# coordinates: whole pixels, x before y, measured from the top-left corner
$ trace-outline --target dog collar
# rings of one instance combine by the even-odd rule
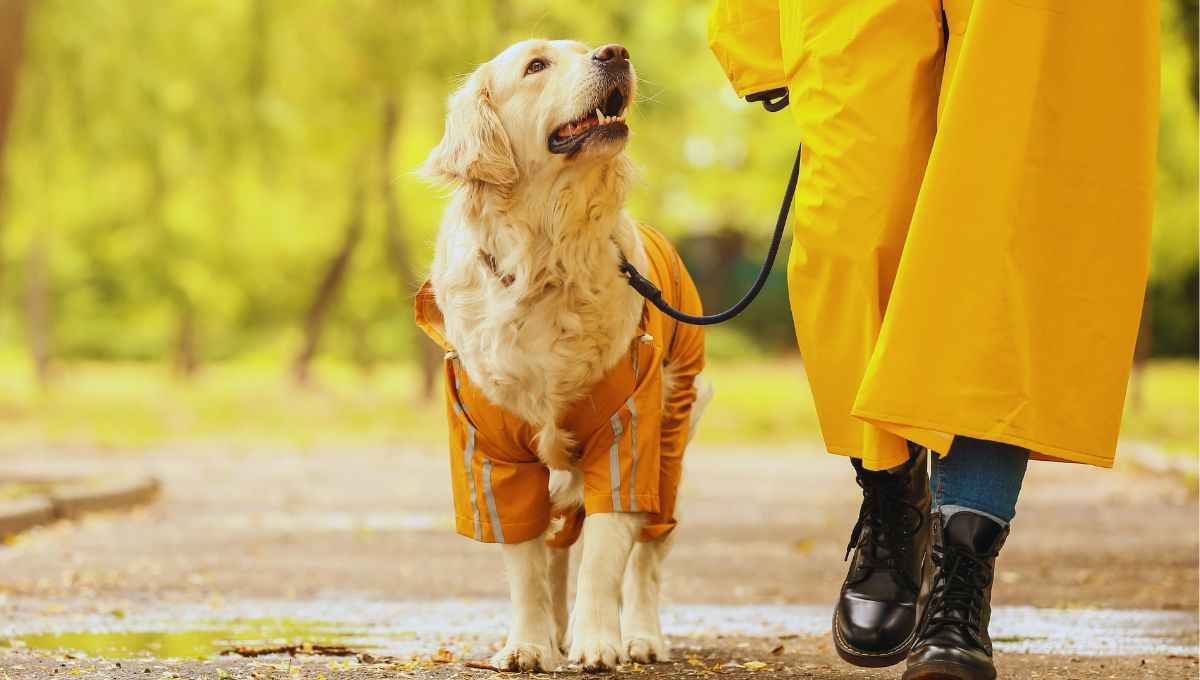
[[[511,274],[504,273],[500,270],[498,262],[496,258],[482,249],[479,249],[479,258],[492,272],[502,284],[506,288],[510,287],[515,281],[515,277]]]

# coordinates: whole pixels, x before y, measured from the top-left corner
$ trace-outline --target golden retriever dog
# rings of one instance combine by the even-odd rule
[[[502,543],[513,611],[506,644],[492,662],[507,671],[554,670],[566,659],[588,671],[610,670],[630,660],[644,664],[668,658],[658,615],[660,571],[673,524],[674,489],[641,493],[645,485],[677,484],[683,451],[707,395],[698,396],[695,377],[703,363],[703,332],[655,317],[667,337],[654,338],[646,329],[656,311],[629,287],[619,267],[623,255],[644,273],[669,261],[675,286],[694,298],[694,287],[670,244],[626,215],[624,205],[636,172],[623,152],[630,134],[625,115],[635,95],[636,77],[626,49],[618,44],[593,49],[574,41],[531,40],[515,44],[476,70],[450,98],[444,136],[430,155],[422,172],[453,187],[451,201],[441,222],[428,290],[437,306],[430,334],[447,348],[447,390],[450,403],[458,531],[481,541]],[[582,552],[573,612],[568,618],[568,550],[551,540],[573,519],[582,525]],[[647,406],[623,392],[608,412],[602,395],[614,393],[607,380],[628,374],[630,381],[653,386],[655,403]],[[570,426],[574,409],[601,423],[594,435]],[[521,523],[506,515],[515,502],[541,518]],[[675,452],[670,461],[655,459],[660,446]],[[594,449],[600,466],[596,474],[586,467]],[[653,356],[657,366],[638,365],[638,356]],[[645,473],[646,460],[662,466]]]

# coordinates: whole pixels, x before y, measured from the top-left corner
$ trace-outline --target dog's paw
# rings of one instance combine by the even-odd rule
[[[502,650],[492,657],[491,665],[504,671],[520,672],[529,671],[538,671],[553,672],[559,665],[557,652],[549,647],[530,643],[513,643],[505,646]]]
[[[669,661],[669,649],[660,637],[648,635],[634,635],[625,638],[623,641],[625,649],[630,660],[637,663],[644,664]]]
[[[577,631],[570,649],[569,660],[585,672],[603,672],[615,670],[622,663],[628,660],[623,647],[616,639],[608,640],[603,636],[579,635]]]

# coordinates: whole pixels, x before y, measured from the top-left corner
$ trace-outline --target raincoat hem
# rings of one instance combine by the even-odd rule
[[[673,521],[669,523],[651,524],[644,525],[638,537],[638,542],[647,542],[660,539],[670,534],[676,528],[676,523]]]
[[[614,507],[612,495],[608,493],[598,493],[593,495],[586,495],[584,499],[584,508],[587,515],[600,513],[623,512],[633,512],[656,513],[660,511],[660,497],[656,494],[633,495],[634,506],[631,510],[630,501],[630,496],[626,493],[619,495],[620,507]]]
[[[500,522],[504,541],[496,540],[495,533],[490,523],[481,522],[477,533],[474,518],[455,514],[456,532],[461,535],[483,543],[501,543],[510,544],[521,543],[544,535],[549,525],[549,517],[536,521],[513,523]]]
[[[854,458],[861,458],[862,456],[861,447],[842,446],[826,444],[825,447],[827,451],[831,454]]]
[[[1030,451],[1032,458],[1051,461],[1081,463],[1104,468],[1112,468],[1114,464],[1114,457],[1072,450],[1059,446],[1036,441],[1022,436],[974,429],[969,427],[903,416],[874,413],[857,408],[852,411],[852,415],[866,422],[897,434],[907,428],[923,428],[946,433],[1008,444],[1021,447]],[[938,452],[944,458],[948,453]]]
[[[826,444],[826,449],[829,453],[842,456],[863,460],[866,468],[870,470],[887,470],[907,462],[908,458],[905,456],[897,456],[880,459],[872,459],[868,461],[863,454],[861,446],[857,447],[845,447]]]

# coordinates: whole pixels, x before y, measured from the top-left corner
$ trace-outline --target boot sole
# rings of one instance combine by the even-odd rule
[[[833,621],[833,635],[835,648],[839,656],[848,663],[857,667],[874,668],[881,668],[895,665],[905,660],[915,638],[915,630],[901,646],[889,651],[878,653],[858,650],[849,645],[842,637],[840,630],[838,613],[835,609]]]
[[[995,680],[996,674],[994,670],[989,673],[979,671],[958,664],[943,662],[931,662],[907,669],[903,675],[901,680]]]

